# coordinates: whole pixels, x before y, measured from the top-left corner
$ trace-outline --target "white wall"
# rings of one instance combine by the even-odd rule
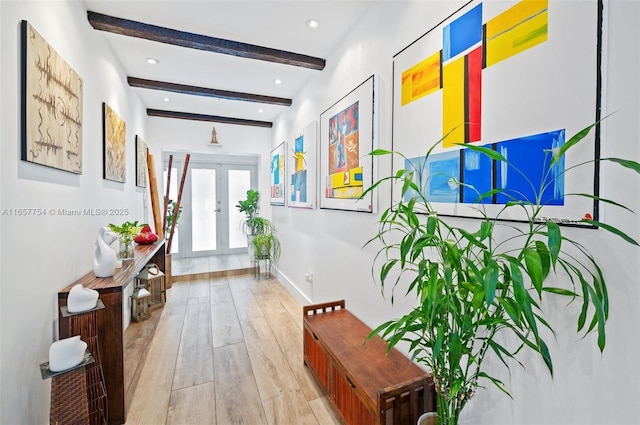
[[[462,424],[640,424],[639,390],[640,368],[637,362],[640,340],[637,328],[640,318],[638,303],[640,296],[636,287],[640,251],[601,231],[569,229],[568,233],[589,248],[604,267],[603,271],[608,280],[611,309],[607,330],[607,346],[602,356],[597,349],[595,337],[590,336],[582,340],[575,334],[577,310],[549,301],[545,308],[558,334],[557,343],[550,339],[555,371],[553,381],[541,361],[529,355],[524,357],[525,368],[512,367],[511,376],[501,370],[499,362],[492,359],[489,367],[503,377],[515,401],[493,387],[479,392],[463,412]],[[348,308],[371,327],[404,313],[411,303],[397,296],[394,308],[382,296],[373,281],[370,268],[376,251],[373,247],[361,248],[374,233],[379,215],[326,210],[305,210],[273,206],[272,212],[282,243],[282,257],[279,263],[280,280],[303,302],[319,302],[344,298]],[[296,97],[295,107],[281,115],[274,128],[272,147],[284,140],[291,142],[296,133],[312,120],[318,120],[322,112],[372,74],[380,77],[380,96],[379,147],[391,148],[392,56],[461,5],[464,1],[385,1],[374,7],[359,23],[327,60],[327,68]],[[607,44],[605,59],[606,76],[603,115],[618,111],[605,122],[603,137],[603,156],[619,156],[639,160],[640,85],[638,81],[640,42],[640,2],[611,0],[609,4]],[[637,177],[628,183],[629,174],[605,165],[601,174],[601,195],[621,200],[640,212],[640,197],[637,187]],[[636,239],[640,239],[640,218],[604,205],[600,209],[603,219],[627,232]],[[379,192],[379,209],[385,209],[390,203],[388,187]],[[390,163],[380,162],[379,177],[390,174]],[[314,283],[305,282],[305,272],[314,272]],[[473,227],[473,220],[458,220]]]
[[[209,122],[149,117],[147,121],[149,151],[154,157],[158,186],[163,192],[164,183],[162,173],[162,151],[185,151],[183,153],[217,155],[241,155],[245,154],[256,155],[260,156],[258,169],[261,198],[260,214],[265,217],[270,218],[269,198],[269,170],[272,132],[271,128],[242,126]],[[211,137],[212,127],[216,127],[217,139],[222,146],[208,147]],[[172,181],[179,183],[181,178],[182,170],[178,170],[178,176],[172,176]],[[176,155],[174,159],[182,159],[185,155]],[[150,211],[149,222],[153,221]]]
[[[0,5],[1,65],[1,208],[42,208],[46,209],[127,208],[130,215],[84,216],[16,216],[2,215],[1,219],[0,330],[0,368],[1,380],[0,424],[43,424],[49,421],[50,380],[41,380],[39,365],[48,360],[48,348],[57,338],[57,292],[91,270],[95,239],[99,226],[131,220],[142,220],[144,190],[135,187],[135,134],[146,140],[144,107],[126,84],[125,75],[102,36],[90,27],[83,4],[76,1],[1,1]],[[76,175],[20,160],[20,111],[19,22],[26,19],[83,79],[83,175]],[[125,120],[127,128],[127,180],[125,184],[106,181],[102,177],[102,102],[106,102]]]

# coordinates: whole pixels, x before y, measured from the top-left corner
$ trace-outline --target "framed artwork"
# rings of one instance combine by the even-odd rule
[[[551,182],[542,193],[544,219],[572,225],[584,217],[598,219],[597,203],[588,198],[565,196],[572,193],[597,194],[598,168],[594,163],[581,166],[578,173],[571,173],[572,166],[596,159],[599,151],[599,126],[544,176],[543,168],[550,163],[549,152],[562,146],[571,136],[600,119],[601,90],[602,2],[557,2],[542,1],[471,1],[393,57],[393,149],[405,155],[408,159],[394,158],[393,169],[418,170],[421,177],[417,183],[439,214],[479,218],[480,209],[495,217],[509,200],[500,193],[480,200],[477,195],[496,189],[505,190],[517,200],[532,200],[542,181]],[[522,172],[480,154],[461,148],[459,144],[473,144],[490,148],[500,153]],[[524,209],[510,208],[499,218],[512,221],[528,221]],[[392,200],[397,203],[401,188],[393,188]],[[435,149],[427,159],[424,155],[433,145]]]
[[[375,96],[377,82],[375,76],[371,76],[357,87],[320,115],[320,208],[365,212],[374,213],[374,199],[371,191],[365,198],[360,199],[365,190],[373,184],[373,156],[366,155],[373,151],[377,135],[377,104]]]
[[[136,186],[141,187],[147,187],[147,146],[140,136],[136,135],[135,139],[136,147]]]
[[[126,182],[126,123],[105,103],[103,103],[103,179],[121,182]]]
[[[82,175],[82,164],[83,82],[81,78],[30,24],[23,20],[21,24],[21,159],[30,162]]]
[[[283,142],[271,151],[270,172],[270,205],[285,205],[285,158],[286,154],[285,147],[285,142]]]
[[[288,153],[289,197],[288,207],[315,209],[316,205],[317,199],[316,193],[317,157],[316,153],[317,149],[317,122],[313,121],[295,136],[293,144]]]

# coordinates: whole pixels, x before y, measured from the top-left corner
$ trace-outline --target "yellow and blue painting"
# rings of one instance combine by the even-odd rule
[[[429,202],[436,203],[439,213],[475,217],[482,211],[491,215],[499,215],[505,204],[514,201],[544,205],[547,220],[575,223],[588,214],[597,215],[597,205],[588,199],[576,200],[570,193],[597,194],[598,169],[593,163],[599,152],[599,131],[595,131],[568,156],[551,165],[552,152],[561,148],[571,136],[599,119],[601,58],[603,21],[600,11],[601,0],[580,6],[574,2],[554,2],[547,0],[507,0],[499,2],[471,0],[394,56],[393,150],[404,153],[406,159],[395,158],[393,166],[414,172],[414,179]],[[480,152],[464,148],[467,144],[492,149],[506,158],[508,163],[494,160]],[[589,177],[572,178],[571,171],[577,163],[590,163],[589,167],[580,169]],[[527,221],[526,213],[510,213],[509,219]],[[429,156],[423,155],[439,139]],[[415,193],[405,193],[407,200]]]
[[[285,169],[285,143],[283,142],[271,152],[270,173],[271,180],[270,181],[270,205],[285,205],[285,175],[284,177]]]

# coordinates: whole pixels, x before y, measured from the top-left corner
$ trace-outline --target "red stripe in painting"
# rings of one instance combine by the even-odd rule
[[[482,100],[481,96],[482,88],[482,46],[480,46],[468,54],[468,116],[469,120],[468,137],[468,142],[476,142],[481,140],[481,108]]]

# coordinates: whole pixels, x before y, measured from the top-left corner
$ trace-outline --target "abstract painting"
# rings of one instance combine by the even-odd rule
[[[289,200],[288,207],[307,208],[312,209],[316,207],[316,178],[317,166],[316,162],[317,140],[317,122],[313,121],[294,137],[293,147],[289,149]]]
[[[126,123],[105,103],[103,103],[103,179],[121,182],[126,182]]]
[[[497,215],[510,200],[535,202],[534,192],[542,182],[547,183],[540,199],[543,204],[544,219],[574,225],[585,216],[598,217],[597,203],[588,198],[566,196],[571,193],[597,194],[598,167],[592,164],[580,167],[580,176],[571,172],[574,165],[595,160],[599,142],[599,128],[547,172],[552,151],[559,148],[574,134],[600,119],[600,62],[602,17],[598,12],[600,1],[587,4],[541,0],[517,1],[470,1],[393,57],[393,150],[403,153],[407,159],[395,158],[392,169],[413,170],[416,182],[440,214],[478,218],[481,210],[491,216]],[[467,143],[492,149],[506,157],[513,167],[463,147]],[[511,209],[503,219],[526,222],[527,217],[524,209]],[[400,190],[394,187],[393,200],[397,202]],[[484,197],[479,196],[490,191],[500,192]],[[426,158],[425,153],[433,146],[433,152]]]
[[[21,159],[30,162],[78,174],[82,174],[82,129],[83,107],[83,83],[81,78],[27,21],[21,21],[21,141]]]
[[[285,205],[285,158],[286,154],[285,149],[285,142],[283,142],[271,151],[270,172],[270,205]]]
[[[140,136],[136,135],[135,141],[136,145],[136,186],[141,187],[147,187],[147,146]]]
[[[374,212],[374,200],[371,192],[361,199],[363,194],[373,181],[373,157],[368,155],[373,149],[377,134],[377,105],[375,101],[375,86],[377,82],[374,75],[373,75],[321,114],[320,123],[320,155],[321,187],[320,208],[368,212]]]

